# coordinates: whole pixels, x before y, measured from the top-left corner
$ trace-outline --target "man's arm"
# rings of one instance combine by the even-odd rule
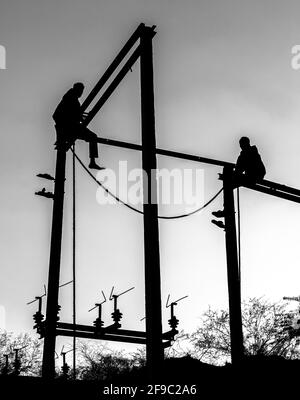
[[[243,158],[242,154],[240,154],[237,160],[235,168],[235,172],[242,174],[245,170],[244,161],[243,163]]]

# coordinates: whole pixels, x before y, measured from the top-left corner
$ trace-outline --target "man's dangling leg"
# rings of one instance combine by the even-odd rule
[[[89,168],[100,170],[105,168],[98,166],[95,160],[97,157],[98,159],[98,150],[97,141],[90,139],[89,142],[89,153],[90,161]]]
[[[99,155],[98,152],[98,148],[97,135],[93,132],[86,128],[86,130],[85,128],[87,140],[89,141],[89,153],[90,161],[89,168],[93,169],[102,170],[106,168],[100,166],[96,163],[96,159],[97,159]]]
[[[93,132],[88,129],[88,128],[81,126],[79,126],[77,130],[77,138],[89,142],[89,153],[90,161],[89,168],[100,170],[106,169],[103,167],[98,166],[95,160],[98,156],[98,148],[97,135]]]

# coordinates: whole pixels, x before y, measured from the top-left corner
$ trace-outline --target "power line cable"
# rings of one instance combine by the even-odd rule
[[[115,194],[114,194],[99,181],[95,177],[84,164],[74,151],[73,151],[71,147],[71,151],[74,153],[75,157],[79,163],[82,167],[95,182],[105,191],[112,197],[120,203],[122,204],[133,211],[134,211],[140,214],[145,214],[140,210],[136,208],[125,202],[121,199]],[[210,204],[220,195],[223,190],[223,188],[221,188],[211,199],[202,206],[191,212],[174,216],[158,216],[159,219],[178,219],[190,216],[196,213],[201,211],[207,207]]]

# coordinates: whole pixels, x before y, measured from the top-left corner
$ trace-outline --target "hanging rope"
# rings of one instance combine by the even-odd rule
[[[142,210],[137,209],[129,204],[120,199],[117,195],[114,194],[108,189],[99,181],[98,181],[81,160],[71,148],[71,150],[79,163],[92,179],[106,192],[117,201],[133,211],[134,211],[140,214],[144,214]],[[211,199],[202,206],[193,211],[189,213],[173,216],[158,216],[159,219],[177,219],[187,217],[192,215],[203,210],[204,209],[210,204],[220,195],[223,190],[223,188],[221,188]]]

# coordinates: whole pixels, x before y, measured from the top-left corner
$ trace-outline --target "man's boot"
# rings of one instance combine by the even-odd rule
[[[94,158],[91,158],[90,161],[89,168],[99,170],[104,170],[105,168],[106,167],[102,167],[100,166],[96,163]]]

